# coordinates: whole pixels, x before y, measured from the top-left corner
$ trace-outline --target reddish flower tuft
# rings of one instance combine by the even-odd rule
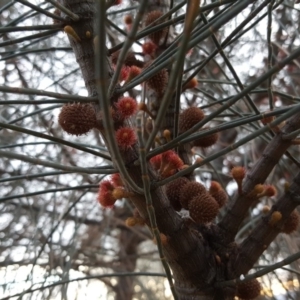
[[[123,66],[121,69],[120,76],[120,78],[119,76],[121,82],[124,81],[126,81],[129,75],[130,71],[130,67],[126,66]]]
[[[105,180],[100,183],[97,199],[100,204],[104,207],[107,208],[112,208],[116,201],[117,200],[113,197],[112,192],[114,188],[114,187],[110,180]]]
[[[159,170],[161,165],[162,159],[162,155],[160,154],[158,155],[157,155],[151,158],[150,161],[150,162],[154,168],[154,169]]]
[[[157,44],[156,46],[153,42],[145,42],[142,46],[142,51],[145,55],[149,55],[149,56],[153,57],[155,52],[157,48]]]
[[[137,104],[136,100],[130,97],[124,97],[120,99],[119,100],[115,105],[118,111],[125,120],[137,112],[138,108],[138,104]]]
[[[138,67],[133,65],[133,66],[130,67],[128,76],[126,80],[126,83],[130,81],[136,77],[141,73],[141,68]]]
[[[116,173],[112,175],[111,176],[111,181],[114,187],[117,187],[124,186],[124,185],[120,176],[120,173]]]
[[[118,145],[121,149],[125,150],[131,147],[135,144],[137,140],[136,135],[133,129],[129,127],[122,127],[116,131],[116,140]]]
[[[160,168],[160,172],[163,178],[168,177],[172,175],[185,164],[183,162],[180,158],[174,151],[170,150],[166,151],[167,152],[162,153],[162,162]]]

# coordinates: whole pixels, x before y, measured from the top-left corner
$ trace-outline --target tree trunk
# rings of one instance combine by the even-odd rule
[[[262,252],[261,248],[257,249],[251,260],[251,266],[243,267],[240,253],[244,250],[234,243],[234,237],[242,219],[251,204],[244,199],[244,205],[238,198],[234,203],[235,219],[228,213],[220,224],[197,225],[189,219],[184,219],[179,216],[170,204],[166,196],[164,187],[157,187],[150,190],[158,228],[168,239],[164,247],[164,254],[173,272],[178,299],[183,300],[233,300],[235,293],[235,286],[221,287],[218,283],[235,278],[249,270]],[[69,37],[70,43],[82,72],[83,78],[90,96],[97,96],[97,89],[95,75],[95,59],[93,42],[94,30],[94,22],[95,12],[94,1],[84,0],[60,0],[61,3],[81,18],[79,22],[74,22],[66,16],[66,25],[71,26],[79,37],[80,41]],[[133,163],[139,156],[136,146],[122,153],[128,172],[132,179],[139,187],[143,187],[141,167]],[[131,200],[149,227],[150,224],[144,194],[136,194]],[[281,137],[275,137],[274,145],[281,150],[276,153],[276,160],[280,158],[291,143],[287,141],[280,140]],[[268,156],[269,160],[265,160],[263,167],[268,170],[278,162]],[[157,177],[150,165],[148,165],[148,171],[151,183],[157,181]],[[246,184],[248,193],[254,187],[253,178],[249,178]],[[107,59],[107,68],[111,77],[112,70],[108,56]],[[257,168],[254,167],[252,173],[256,175]],[[266,230],[263,234],[267,234],[268,226],[264,223]],[[273,240],[279,230],[272,235]],[[295,126],[291,126],[290,130],[295,130]],[[105,140],[105,131],[101,132]],[[297,205],[290,205],[289,210]],[[260,177],[259,183],[265,180]],[[236,269],[236,264],[241,267]],[[132,293],[129,289],[128,295]],[[267,157],[262,156],[262,160]]]

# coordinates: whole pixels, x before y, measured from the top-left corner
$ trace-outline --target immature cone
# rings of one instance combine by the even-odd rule
[[[189,183],[185,184],[181,190],[179,197],[180,202],[183,208],[188,209],[189,207],[189,203],[192,199],[194,196],[201,197],[207,195],[207,193],[206,189],[201,183],[195,182],[187,182]],[[213,201],[215,201],[214,198]]]
[[[180,193],[184,186],[189,182],[191,182],[185,177],[181,177],[179,178],[174,180],[166,185],[166,194],[172,206],[176,211],[180,211],[182,207],[181,208],[180,199]]]
[[[75,104],[66,104],[62,107],[60,112],[58,121],[63,130],[70,134],[75,135],[82,135],[87,133],[96,126],[96,114],[94,108],[89,104],[73,103]]]
[[[218,204],[213,197],[208,194],[204,194],[202,195],[198,195],[196,196],[190,201],[188,206],[191,218],[197,223],[200,224],[207,223],[213,221],[215,217],[216,217],[219,211],[219,206]]]
[[[253,279],[248,281],[247,281],[237,284],[237,296],[242,299],[247,300],[249,300],[254,299],[260,295],[261,286],[257,279]]]
[[[167,32],[167,28],[165,28],[150,34],[148,36],[153,43],[157,45],[159,45],[160,40],[165,36]],[[155,10],[147,14],[145,21],[145,25],[148,26],[162,16],[163,14],[161,11]],[[152,26],[154,26],[158,25],[163,22],[161,21],[156,24]]]
[[[123,187],[124,185],[120,176],[120,173],[116,173],[110,176],[111,180],[111,181],[114,187],[121,187],[119,186]]]
[[[300,216],[299,214],[295,209],[287,219],[283,226],[282,231],[284,233],[289,234],[297,230],[298,227],[300,222]]]
[[[180,133],[187,131],[189,129],[195,125],[203,119],[204,119],[205,116],[203,112],[200,108],[195,107],[191,107],[189,108],[188,108],[181,113],[179,117],[179,129]]]

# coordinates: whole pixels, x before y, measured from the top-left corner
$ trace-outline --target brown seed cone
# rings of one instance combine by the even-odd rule
[[[287,219],[283,226],[282,231],[283,232],[287,234],[289,234],[297,230],[298,227],[300,222],[300,216],[299,214],[295,209]]]
[[[201,138],[197,140],[193,141],[193,145],[196,147],[200,147],[205,148],[209,147],[213,145],[218,141],[219,135],[218,133],[215,133],[208,136]],[[204,128],[202,129],[206,129],[208,128]],[[199,133],[201,131],[200,129]]]
[[[222,189],[213,194],[211,194],[214,199],[215,199],[219,206],[219,208],[223,207],[226,203],[228,199],[227,193]]]
[[[212,196],[207,193],[200,195],[196,196],[189,202],[189,206],[190,216],[196,223],[201,224],[211,222],[217,215],[219,211],[219,206],[218,204]]]
[[[187,182],[189,183],[185,184],[181,190],[179,197],[180,202],[183,208],[188,209],[189,209],[189,203],[192,199],[192,198],[204,195],[208,194],[207,193],[206,189],[201,183],[195,182]]]
[[[260,295],[261,286],[257,279],[253,279],[251,280],[237,284],[237,296],[242,299],[246,300],[255,299],[256,297]]]
[[[73,103],[75,104],[66,104],[62,107],[60,112],[58,121],[63,130],[70,134],[75,135],[82,135],[89,132],[93,128],[96,126],[96,114],[94,108],[89,104]]]
[[[159,30],[150,34],[148,36],[154,44],[159,45],[160,40],[165,36],[167,32],[167,28],[166,28]],[[163,14],[161,11],[155,10],[147,14],[145,21],[145,25],[148,26],[163,15]],[[163,22],[161,21],[156,24],[152,26],[154,26],[158,25]]]
[[[128,52],[125,59],[124,64],[124,65],[129,66],[134,66],[132,65],[142,68],[144,64],[145,63],[137,59],[132,51],[128,51]],[[111,54],[111,61],[115,66],[117,63],[120,52],[120,50]]]
[[[169,200],[172,206],[176,211],[180,211],[182,207],[180,201],[180,193],[183,188],[189,181],[186,177],[182,177],[173,181],[166,185],[166,193]]]
[[[200,108],[196,107],[190,107],[182,112],[180,115],[179,120],[179,129],[180,133],[187,131],[189,129],[202,120],[205,116],[203,112]]]
[[[154,90],[158,95],[158,96],[162,96],[166,88],[168,80],[168,73],[166,69],[163,69],[157,73],[149,79],[146,82],[146,83],[149,88]]]

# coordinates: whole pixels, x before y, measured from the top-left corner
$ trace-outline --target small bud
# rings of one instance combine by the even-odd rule
[[[191,89],[195,88],[198,84],[198,82],[196,78],[194,76],[190,81],[186,83],[187,84],[183,87],[183,91],[188,90],[186,89]]]
[[[64,27],[64,32],[68,34],[68,36],[70,36],[73,40],[77,42],[81,42],[81,39],[80,38],[73,28],[74,27],[72,27],[68,25]]]
[[[124,19],[124,23],[127,25],[132,25],[133,21],[133,19],[131,15],[125,15]]]
[[[131,227],[135,226],[137,223],[136,219],[133,217],[128,217],[125,222],[126,226]]]
[[[113,197],[118,200],[119,199],[125,198],[129,198],[134,196],[134,193],[124,190],[124,188],[120,187],[116,187],[118,188],[115,188],[112,192]]]
[[[242,183],[244,178],[246,174],[246,171],[244,167],[238,166],[236,167],[235,167],[231,170],[231,174],[234,179],[236,182],[238,186],[238,192],[240,196],[243,192],[242,189]]]
[[[170,130],[166,129],[165,131],[164,129],[163,135],[168,143],[169,142],[171,141],[171,134]]]
[[[265,196],[267,197],[271,197],[276,195],[277,193],[277,192],[276,188],[272,185],[265,185],[262,187],[264,187],[263,191],[261,193],[257,194],[257,197],[260,198]]]
[[[138,108],[139,106],[139,110],[146,112],[152,119],[155,119],[155,117],[150,111],[148,108],[148,106],[144,103],[139,103]]]
[[[168,238],[165,234],[161,233],[160,234],[160,240],[162,245],[167,245],[168,241]],[[157,241],[155,237],[153,241],[156,245],[157,243]]]
[[[276,225],[282,218],[282,214],[278,211],[274,211],[271,216],[270,220],[269,221],[269,225],[272,226]]]
[[[266,205],[262,208],[262,212],[265,214],[269,213],[270,209],[270,207]]]

